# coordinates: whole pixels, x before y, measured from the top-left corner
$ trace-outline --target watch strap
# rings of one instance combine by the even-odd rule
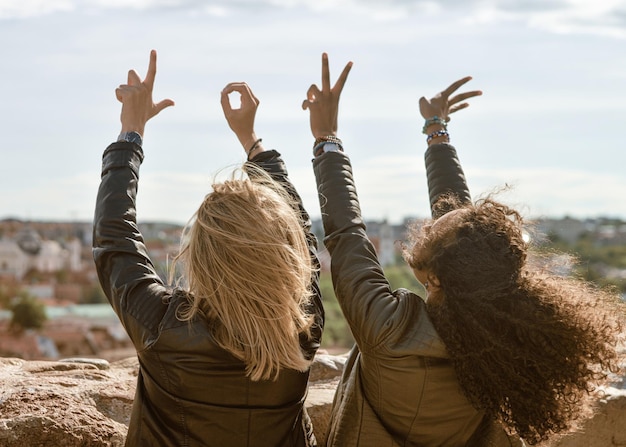
[[[118,142],[127,142],[134,143],[142,147],[142,137],[138,132],[134,131],[129,131],[131,132],[122,132],[118,137]]]

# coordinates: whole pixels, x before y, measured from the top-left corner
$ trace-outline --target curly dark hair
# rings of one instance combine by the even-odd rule
[[[410,247],[403,254],[411,267],[432,272],[439,280],[438,296],[428,297],[427,312],[453,360],[460,387],[473,405],[500,422],[511,433],[516,433],[532,445],[573,427],[575,422],[589,410],[594,390],[607,379],[609,372],[618,372],[620,357],[618,348],[623,332],[624,307],[616,294],[571,276],[557,275],[544,264],[529,262],[529,245],[523,236],[524,221],[518,212],[488,197],[473,204],[461,204],[452,196],[445,196],[436,203],[435,215],[441,215],[455,208],[462,208],[451,224],[433,229],[432,223],[413,228]]]

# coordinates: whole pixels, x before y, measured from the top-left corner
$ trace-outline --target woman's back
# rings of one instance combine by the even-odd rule
[[[276,380],[252,381],[247,374],[244,363],[216,344],[212,336],[211,324],[201,315],[188,322],[176,319],[176,310],[184,299],[175,297],[169,301],[168,309],[160,325],[158,340],[147,349],[138,353],[141,369],[136,399],[144,403],[139,407],[135,407],[131,424],[129,428],[128,445],[180,445],[223,446],[227,445],[264,446],[283,446],[304,445],[304,430],[293,430],[293,426],[301,426],[303,415],[301,408],[306,391],[309,373],[283,369]]]

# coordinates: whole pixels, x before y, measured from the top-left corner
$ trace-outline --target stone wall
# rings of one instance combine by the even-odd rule
[[[103,360],[87,359],[73,359],[53,362],[0,358],[0,447],[108,447],[123,446],[135,388],[138,363],[135,357],[111,363]],[[601,402],[595,417],[584,425],[581,432],[565,438],[546,447],[605,447],[626,446],[626,392],[614,388],[608,390],[606,398]],[[328,424],[332,399],[346,357],[320,354],[316,357],[311,374],[311,384],[306,404],[314,424],[317,438],[322,447]]]

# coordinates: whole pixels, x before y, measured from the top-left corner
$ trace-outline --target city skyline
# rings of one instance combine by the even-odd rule
[[[159,53],[155,99],[172,98],[177,104],[147,124],[138,200],[138,220],[186,223],[214,180],[242,161],[244,154],[222,116],[218,93],[230,81],[247,81],[261,101],[255,129],[268,147],[279,149],[311,215],[319,219],[319,208],[310,161],[312,140],[308,126],[308,114],[299,108],[309,84],[320,82],[320,55],[328,51],[333,80],[349,59],[355,63],[341,99],[339,133],[352,160],[364,218],[398,223],[408,216],[427,217],[428,203],[423,163],[425,144],[417,104],[420,95],[431,96],[458,78],[473,75],[467,89],[483,89],[484,96],[472,99],[470,108],[452,116],[450,131],[474,196],[512,185],[500,198],[530,217],[626,217],[626,205],[621,197],[626,188],[625,159],[620,132],[626,113],[626,56],[626,8],[622,0],[510,1],[455,1],[391,0],[387,1],[239,0],[234,1],[156,0],[64,0],[32,1],[4,0],[0,6],[0,57],[3,62],[0,111],[3,132],[0,217],[27,220],[92,220],[102,151],[119,133],[119,105],[113,93],[131,67],[144,75],[150,48]]]

